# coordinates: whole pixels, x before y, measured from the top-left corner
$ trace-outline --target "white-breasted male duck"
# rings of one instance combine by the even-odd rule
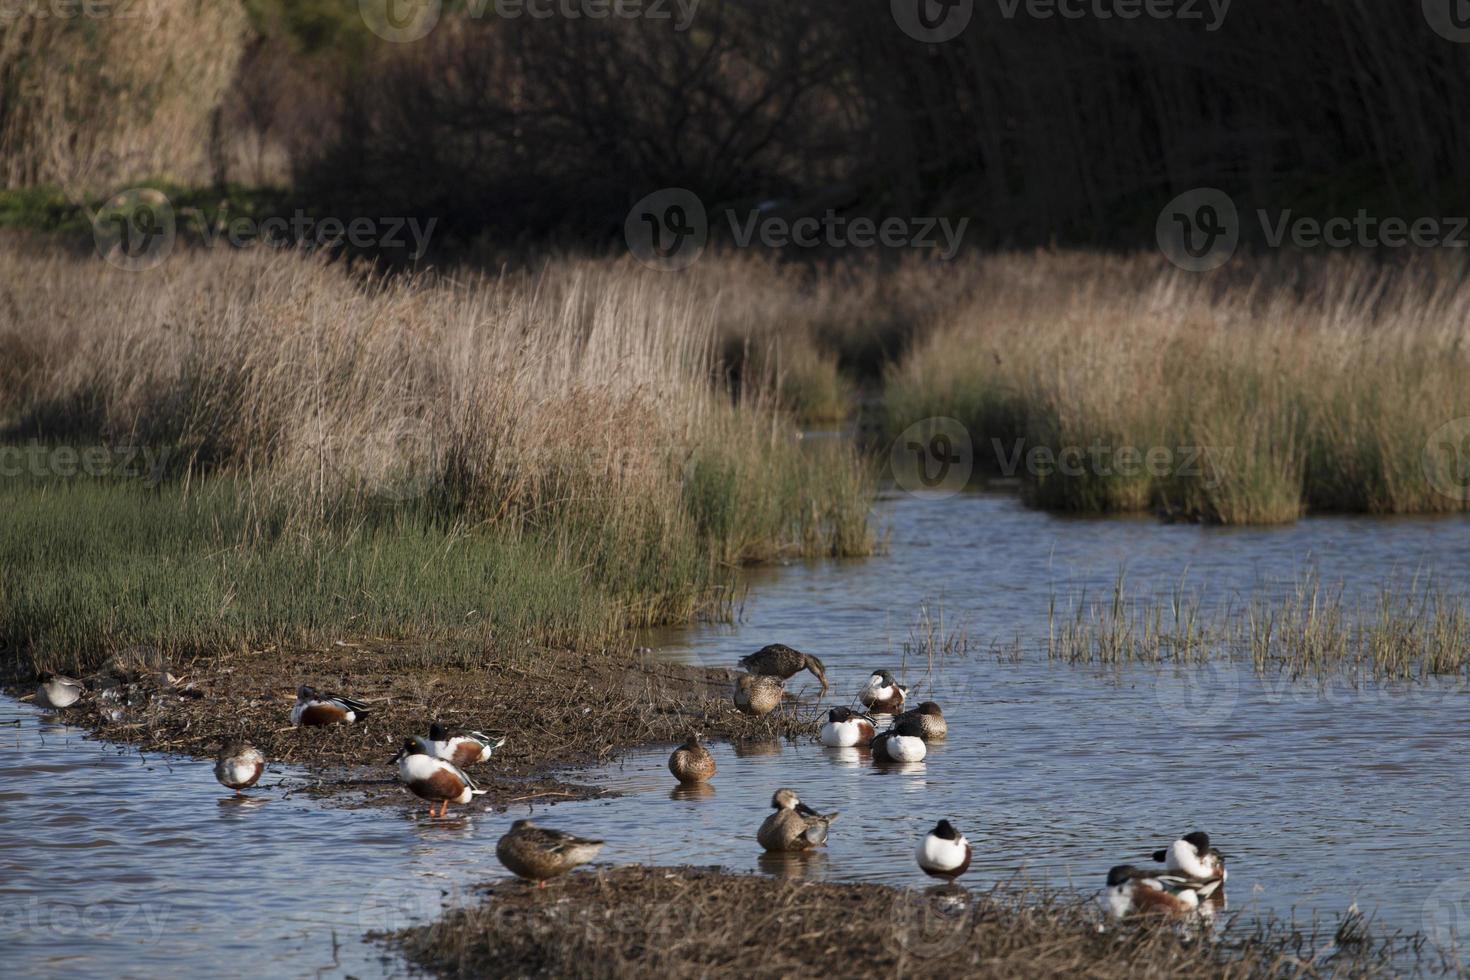
[[[405,741],[398,754],[391,761],[398,764],[400,779],[415,796],[430,802],[430,817],[442,817],[446,814],[449,803],[467,804],[477,795],[483,795],[486,791],[478,788],[467,774],[453,763],[436,756],[428,740],[421,737],[411,737]],[[433,803],[441,803],[438,813],[434,812]]]
[[[713,756],[702,742],[702,734],[693,732],[683,745],[676,749],[671,755],[668,762],[668,769],[681,784],[696,784],[706,782],[715,774],[717,767]]]
[[[922,726],[916,719],[896,719],[891,727],[874,738],[870,744],[875,761],[907,763],[923,761],[927,754],[927,745],[922,735]]]
[[[927,875],[952,881],[967,871],[971,863],[972,851],[969,843],[948,820],[941,820],[919,843],[916,855],[918,865]]]
[[[859,693],[860,702],[872,712],[883,714],[895,714],[902,710],[906,695],[906,688],[898,684],[892,674],[885,669],[874,672]]]
[[[772,676],[752,674],[741,674],[736,677],[734,692],[734,703],[741,712],[758,717],[768,714],[780,705],[784,692],[784,684],[782,680]]]
[[[821,744],[832,747],[868,746],[876,732],[876,726],[869,716],[844,707],[830,709],[828,719],[821,727],[819,737]]]
[[[826,692],[829,686],[823,663],[815,656],[802,653],[787,645],[778,643],[768,645],[754,653],[743,657],[738,663],[741,668],[751,674],[776,677],[786,681],[805,668],[820,682],[822,694]]]
[[[506,742],[509,736],[500,732],[487,732],[465,729],[451,729],[437,722],[430,725],[429,742],[435,756],[462,768],[471,765],[488,761]]]
[[[360,701],[346,697],[322,693],[307,685],[302,685],[297,691],[297,698],[291,713],[291,724],[298,726],[320,727],[340,723],[352,723],[369,712],[367,705]]]
[[[266,760],[264,754],[249,744],[236,739],[224,745],[217,756],[214,769],[215,778],[224,786],[235,791],[237,795],[244,789],[254,785],[260,778],[265,769]]]
[[[496,854],[501,864],[520,878],[538,882],[538,887],[544,886],[546,880],[567,872],[594,859],[604,845],[602,840],[581,838],[556,830],[538,827],[529,818],[514,821],[511,828],[497,843]]]
[[[84,685],[77,679],[48,672],[40,675],[35,693],[35,703],[40,707],[50,710],[59,710],[70,706],[77,702],[85,691]]]
[[[947,738],[947,722],[938,703],[931,701],[924,701],[914,708],[899,714],[895,720],[913,719],[919,723],[922,736],[926,742],[941,740]]]
[[[1199,909],[1201,898],[1198,889],[1190,885],[1186,879],[1178,876],[1141,869],[1131,865],[1118,865],[1109,870],[1105,895],[1105,906],[1116,919],[1135,914],[1173,916],[1186,915]]]
[[[828,835],[829,826],[840,814],[834,813],[823,815],[800,801],[795,791],[781,787],[773,796],[771,805],[775,811],[764,820],[757,832],[757,840],[765,850],[775,852],[805,851],[825,845]]]
[[[1166,871],[1181,875],[1202,886],[1198,890],[1201,897],[1207,897],[1221,887],[1228,878],[1223,855],[1211,845],[1209,835],[1201,830],[1186,834],[1168,847],[1153,852],[1153,860],[1164,864]]]

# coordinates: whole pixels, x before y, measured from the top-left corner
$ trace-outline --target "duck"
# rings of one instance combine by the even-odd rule
[[[543,888],[547,880],[565,873],[594,859],[604,845],[603,840],[580,838],[555,829],[537,827],[530,819],[520,819],[513,823],[510,830],[498,840],[496,854],[500,863],[518,877],[535,882]]]
[[[255,785],[265,770],[266,758],[260,751],[251,745],[238,739],[224,745],[217,756],[214,768],[214,774],[217,781],[227,788],[234,790],[237,795],[244,789]]]
[[[495,752],[504,746],[508,738],[507,734],[499,732],[486,732],[464,729],[449,729],[437,722],[430,725],[428,739],[433,755],[462,768],[470,765],[489,761]]]
[[[823,815],[801,802],[794,790],[782,787],[773,794],[771,805],[775,811],[764,820],[757,832],[757,840],[766,851],[775,852],[806,851],[826,844],[830,824],[840,815],[836,812]]]
[[[916,720],[921,728],[921,736],[927,742],[942,740],[947,737],[947,723],[939,705],[933,701],[923,701],[915,708],[901,713],[895,720]]]
[[[821,744],[831,747],[850,747],[869,744],[876,733],[875,725],[869,716],[844,707],[832,708],[828,713],[828,719],[821,727],[819,737]]]
[[[1154,851],[1152,857],[1155,862],[1164,863],[1166,871],[1175,873],[1198,883],[1207,883],[1200,891],[1201,897],[1206,897],[1224,884],[1228,877],[1222,853],[1212,847],[1209,835],[1202,831],[1194,831],[1173,842],[1169,847]]]
[[[734,694],[734,703],[741,712],[758,717],[764,716],[779,706],[784,694],[784,684],[781,679],[767,675],[749,674],[740,674],[736,680]]]
[[[35,703],[44,709],[57,710],[66,708],[77,702],[85,691],[84,685],[77,679],[48,672],[39,676],[35,694]]]
[[[919,843],[916,854],[916,860],[921,870],[927,875],[952,881],[967,871],[971,863],[972,849],[965,837],[946,819],[942,819],[935,826]]]
[[[873,738],[870,744],[875,760],[901,763],[920,762],[927,756],[927,746],[922,734],[922,728],[919,722],[909,719],[895,721],[889,729]]]
[[[444,817],[450,802],[467,804],[477,795],[483,795],[486,791],[478,788],[470,777],[456,765],[435,755],[429,740],[416,736],[405,740],[399,752],[391,761],[398,763],[400,779],[415,796],[430,802],[430,817]],[[433,804],[437,802],[442,804],[436,815]]]
[[[1169,916],[1187,915],[1200,907],[1200,896],[1197,890],[1178,877],[1149,871],[1130,865],[1119,865],[1109,869],[1105,897],[1106,906],[1113,916],[1120,919],[1133,914],[1149,914]]]
[[[302,685],[298,690],[295,704],[291,713],[291,724],[298,726],[320,727],[340,723],[352,723],[368,713],[368,708],[363,702],[350,698],[322,693],[307,685]]]
[[[753,653],[742,658],[737,664],[750,674],[775,677],[785,681],[804,669],[809,671],[821,684],[821,693],[825,694],[829,686],[824,665],[821,660],[812,655],[802,653],[787,645],[778,643],[768,645]]]
[[[894,714],[900,711],[904,702],[907,689],[897,683],[892,674],[887,669],[873,672],[867,684],[859,691],[859,699],[866,708],[875,713]]]
[[[703,744],[701,733],[692,733],[683,745],[676,749],[671,755],[668,761],[668,769],[681,784],[695,784],[707,782],[716,772],[717,766],[714,757]]]

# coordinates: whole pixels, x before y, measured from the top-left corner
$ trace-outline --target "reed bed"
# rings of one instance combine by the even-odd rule
[[[911,355],[887,373],[887,428],[894,433],[925,417],[952,416],[968,427],[981,466],[1018,477],[1034,505],[1068,511],[1158,511],[1173,517],[1229,524],[1288,522],[1309,510],[1424,514],[1465,510],[1462,445],[1435,434],[1453,420],[1470,415],[1470,390],[1461,381],[1470,365],[1470,292],[1457,259],[1429,257],[1391,268],[1360,257],[1245,259],[1210,277],[1176,270],[1157,257],[1046,253],[988,258],[970,304],[918,341]]]
[[[732,565],[784,556],[866,554],[872,476],[850,446],[804,443],[769,384],[748,383],[732,394],[716,356],[717,290],[622,263],[561,261],[527,274],[462,281],[373,277],[315,259],[263,250],[181,253],[145,275],[116,271],[98,262],[0,249],[0,347],[11,353],[0,413],[12,420],[11,444],[155,447],[169,462],[161,487],[117,479],[84,488],[52,473],[13,482],[0,607],[7,641],[22,646],[126,643],[142,634],[195,642],[192,626],[256,593],[272,612],[224,616],[198,639],[273,637],[289,624],[313,631],[352,608],[365,628],[388,629],[442,598],[444,606],[419,620],[436,634],[455,620],[524,624],[543,641],[618,642],[621,627],[677,620],[719,607]],[[43,561],[91,568],[108,587],[85,597],[35,575]],[[180,576],[194,582],[191,610],[170,612]],[[65,514],[74,508],[88,517],[68,528]]]

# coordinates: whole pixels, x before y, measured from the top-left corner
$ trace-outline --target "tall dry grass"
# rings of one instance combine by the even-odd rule
[[[979,460],[991,466],[1011,460],[1018,445],[1024,450],[1016,470],[1032,502],[1047,508],[1089,511],[1161,510],[1174,515],[1230,524],[1290,521],[1308,509],[1384,513],[1457,511],[1467,506],[1461,494],[1441,492],[1433,471],[1452,478],[1455,447],[1430,438],[1442,425],[1470,413],[1469,351],[1470,293],[1457,262],[1427,258],[1391,268],[1358,258],[1238,262],[1232,271],[1205,276],[1178,271],[1159,258],[1044,253],[987,258],[971,304],[925,337],[888,378],[888,426],[895,432],[924,417],[953,416],[969,428]],[[1066,468],[1027,464],[1026,451],[1076,449]],[[1153,466],[1130,450],[1161,450]]]

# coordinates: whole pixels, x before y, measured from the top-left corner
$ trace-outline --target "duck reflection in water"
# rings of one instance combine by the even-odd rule
[[[754,741],[734,741],[733,747],[736,757],[743,758],[774,756],[780,754],[782,750],[782,742],[777,739]]]
[[[795,880],[824,880],[828,861],[828,854],[821,850],[809,850],[790,852],[763,852],[757,860],[758,866],[761,871],[774,877]]]
[[[669,799],[677,801],[697,801],[711,798],[716,795],[716,790],[713,784],[706,782],[689,784],[681,784],[672,789],[669,794]]]

